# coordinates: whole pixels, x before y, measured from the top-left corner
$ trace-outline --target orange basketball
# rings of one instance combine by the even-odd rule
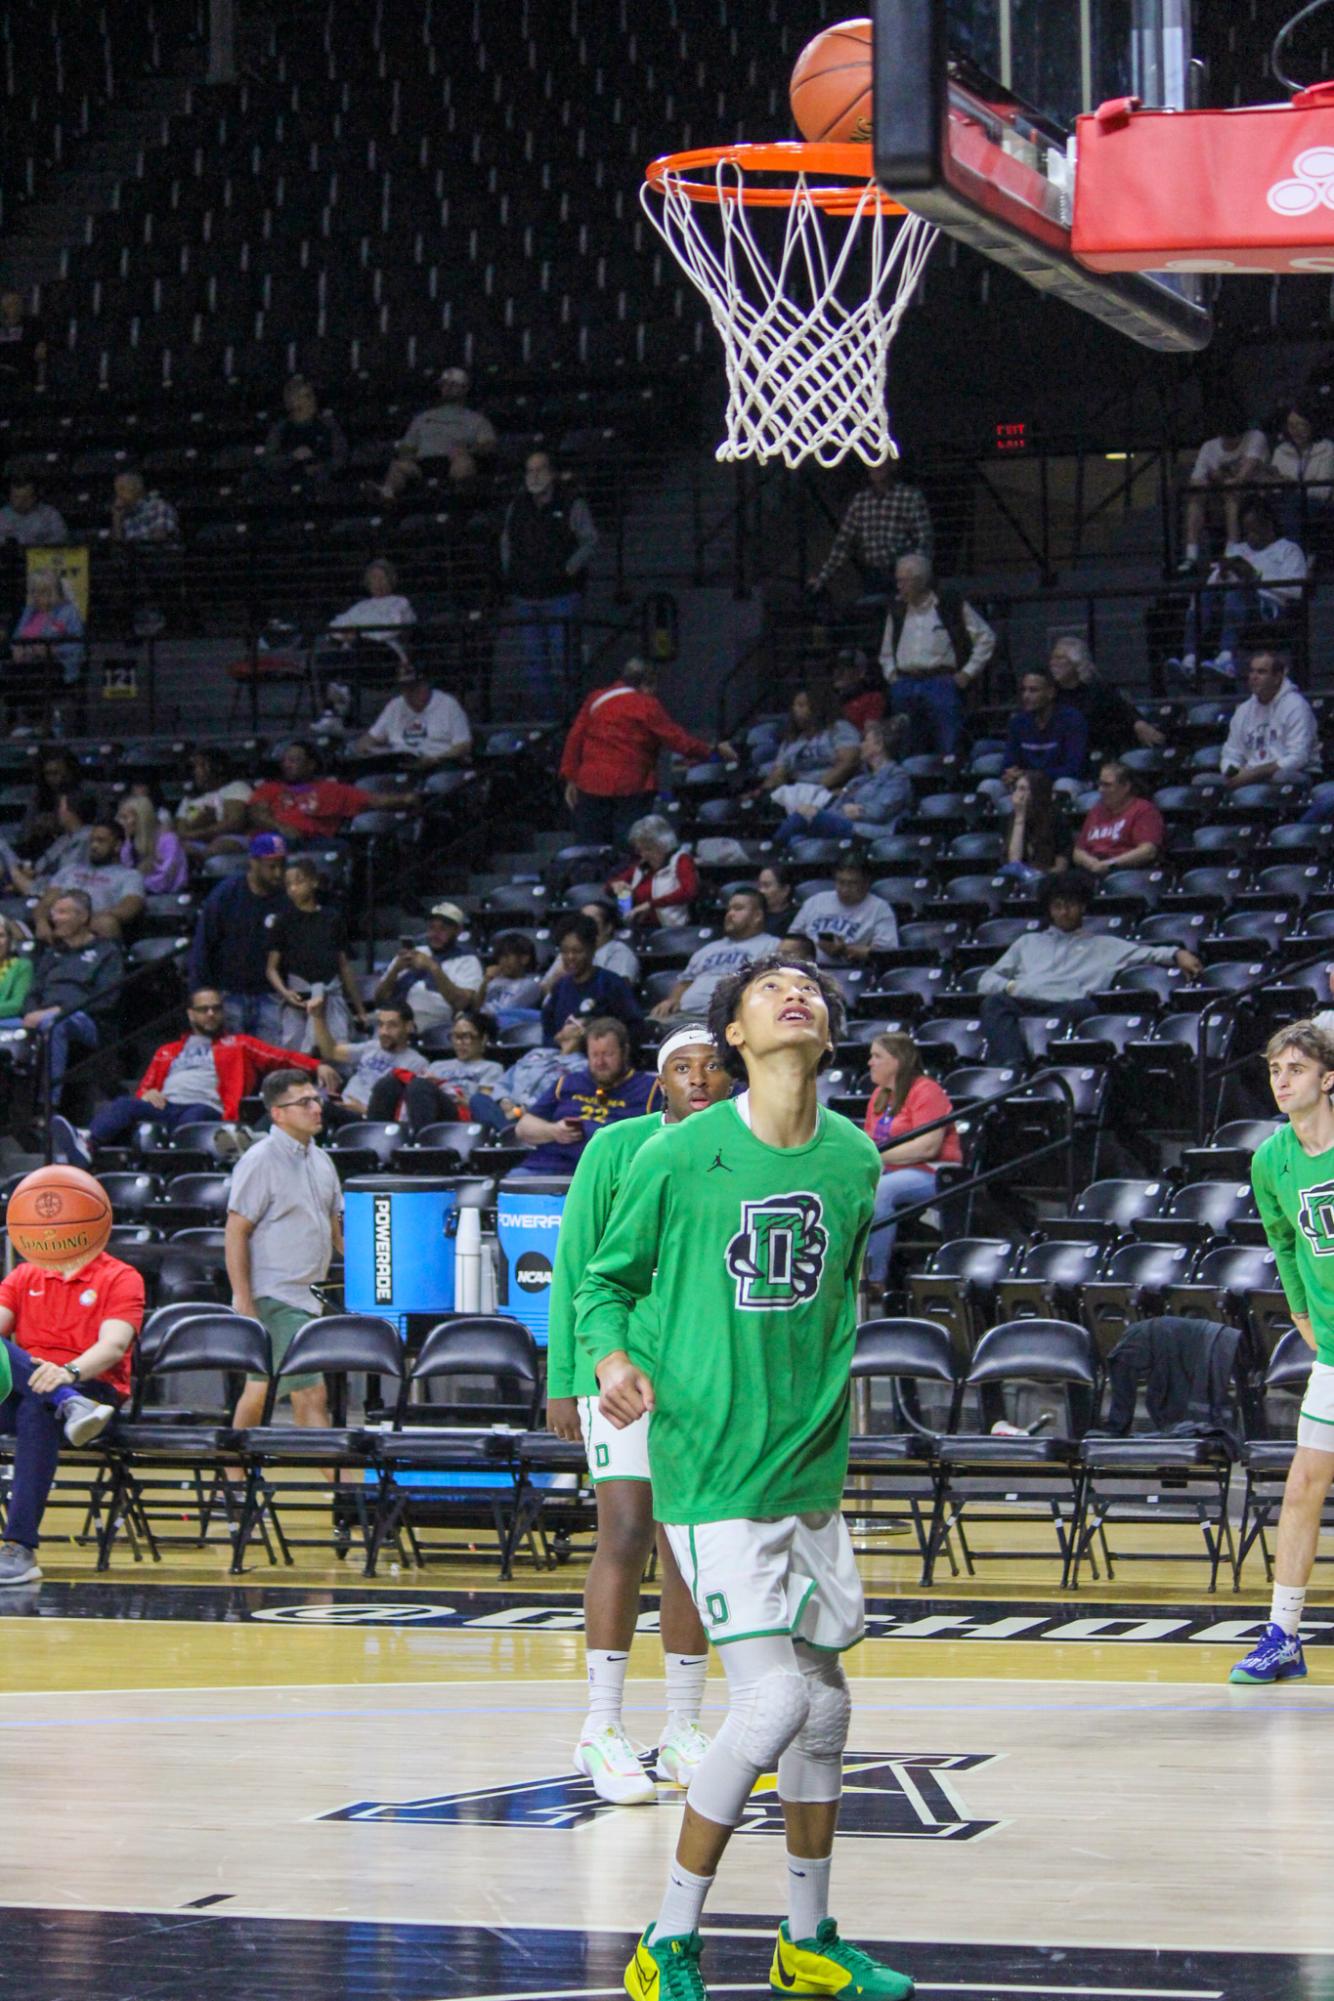
[[[797,60],[790,83],[791,108],[799,131],[807,141],[870,143],[873,135],[872,84],[872,23],[867,19],[853,19],[830,26],[808,43]]]
[[[31,1172],[16,1187],[9,1200],[4,1224],[19,1258],[52,1268],[95,1255],[106,1247],[113,1222],[113,1209],[104,1188],[93,1176],[72,1165],[50,1165]]]

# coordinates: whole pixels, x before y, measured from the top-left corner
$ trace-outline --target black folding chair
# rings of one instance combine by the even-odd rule
[[[892,1532],[910,1524],[924,1567],[927,1559],[930,1512],[935,1496],[938,1434],[956,1431],[964,1391],[951,1330],[934,1321],[911,1318],[879,1318],[860,1324],[851,1371],[853,1390],[853,1429],[849,1446],[849,1486],[845,1493],[845,1509],[858,1536],[883,1524]],[[921,1385],[933,1385],[947,1394],[942,1423],[937,1428],[925,1421],[920,1400]],[[876,1422],[874,1385],[889,1384],[891,1429],[882,1429]],[[958,1565],[947,1540],[945,1547],[952,1574],[958,1576]]]

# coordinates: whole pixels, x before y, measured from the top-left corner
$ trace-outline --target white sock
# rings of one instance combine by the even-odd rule
[[[794,1943],[814,1937],[822,1920],[828,1916],[829,1891],[832,1857],[810,1858],[795,1856],[787,1853],[789,1928],[789,1935]]]
[[[668,1885],[659,1914],[654,1926],[652,1943],[668,1938],[687,1936],[697,1930],[706,1898],[715,1877],[695,1875],[673,1859],[669,1872]]]
[[[676,1719],[696,1723],[700,1713],[707,1675],[708,1653],[700,1655],[666,1653],[664,1657],[668,1727]]]
[[[624,1685],[628,1664],[628,1652],[603,1650],[588,1648],[586,1654],[589,1695],[587,1723],[590,1734],[609,1725],[620,1728]]]
[[[1299,1631],[1306,1595],[1305,1587],[1286,1587],[1276,1583],[1274,1587],[1271,1612],[1271,1622],[1279,1625],[1288,1637],[1296,1637]]]

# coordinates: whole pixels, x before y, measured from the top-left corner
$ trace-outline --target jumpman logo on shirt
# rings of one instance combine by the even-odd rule
[[[733,1172],[722,1159],[721,1145],[717,1151],[713,1162],[707,1172],[711,1173],[719,1169],[726,1172]]]

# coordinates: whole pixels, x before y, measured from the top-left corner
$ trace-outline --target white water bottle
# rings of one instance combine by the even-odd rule
[[[478,1313],[481,1302],[481,1222],[479,1209],[464,1208],[459,1211],[455,1245],[455,1273],[454,1308],[455,1312]]]

